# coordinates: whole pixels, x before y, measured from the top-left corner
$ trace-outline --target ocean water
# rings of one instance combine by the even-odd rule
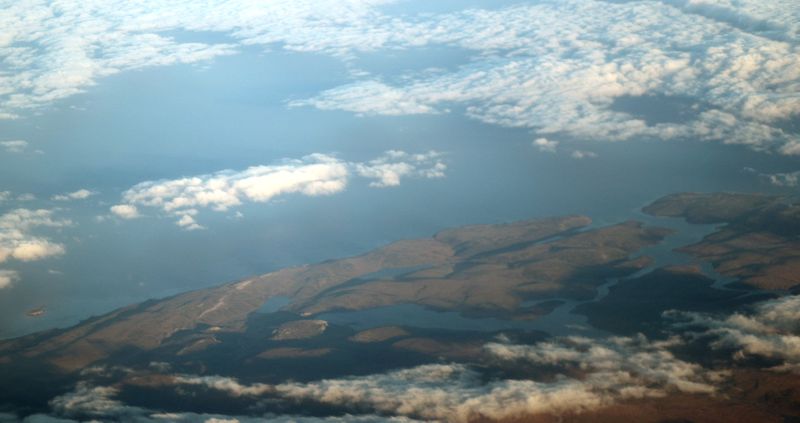
[[[0,190],[34,194],[37,200],[0,203],[0,209],[57,207],[56,216],[71,219],[74,225],[45,234],[66,247],[64,256],[29,263],[9,262],[2,267],[18,271],[22,279],[0,293],[0,338],[7,338],[54,327],[64,327],[124,305],[235,280],[292,265],[356,255],[396,240],[429,236],[443,228],[576,213],[590,215],[598,226],[640,217],[636,212],[642,205],[668,193],[680,191],[779,191],[743,169],[793,170],[791,160],[738,147],[692,141],[601,143],[572,141],[572,148],[594,151],[598,158],[577,160],[566,154],[542,153],[530,144],[538,135],[528,130],[503,128],[473,121],[456,112],[432,116],[362,117],[348,113],[286,107],[290,99],[305,98],[348,81],[348,69],[339,62],[320,55],[252,50],[202,66],[176,66],[125,73],[106,78],[86,92],[55,104],[51,109],[13,121],[0,121],[0,131],[6,139],[26,139],[43,154],[0,154]],[[172,218],[153,215],[129,222],[106,218],[109,206],[118,203],[123,191],[141,181],[187,176],[265,164],[315,153],[335,154],[345,160],[366,161],[391,148],[414,152],[443,151],[448,167],[445,179],[407,179],[398,187],[377,189],[360,180],[351,181],[346,192],[324,197],[287,196],[273,203],[244,205],[229,213],[203,212],[199,219],[208,230],[188,232],[177,228]],[[434,52],[403,53],[402,62],[455,66],[464,58],[456,50],[441,54]],[[48,200],[53,195],[72,191],[85,187],[100,193],[82,202],[58,203]],[[397,58],[363,57],[364,66],[390,70]],[[27,317],[26,311],[45,306],[45,316]]]

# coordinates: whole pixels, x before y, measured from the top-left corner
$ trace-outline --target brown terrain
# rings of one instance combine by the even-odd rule
[[[591,278],[570,278],[584,269],[601,265],[626,266],[625,258],[642,246],[658,242],[664,234],[665,230],[645,228],[634,222],[586,232],[572,232],[591,223],[590,219],[578,215],[521,222],[505,225],[481,225],[444,231],[434,238],[400,241],[360,256],[285,269],[246,280],[125,307],[105,315],[90,319],[72,328],[42,333],[0,343],[0,357],[8,355],[42,359],[65,371],[73,371],[122,352],[147,351],[178,342],[175,336],[188,330],[202,334],[186,338],[190,343],[181,347],[185,354],[216,344],[220,333],[239,333],[246,330],[248,318],[270,297],[287,296],[293,300],[286,308],[299,314],[309,315],[336,308],[357,309],[389,304],[416,303],[444,309],[461,310],[475,308],[511,310],[526,296],[563,294],[568,295],[590,295],[598,281]],[[391,268],[412,268],[421,266],[440,271],[445,268],[450,277],[426,278],[414,282],[384,281],[367,282],[362,286],[346,288],[347,284],[360,276]],[[548,243],[536,244],[556,236],[565,237]]]
[[[321,335],[327,329],[328,323],[323,320],[299,320],[285,323],[274,330],[270,339],[278,341],[306,339]]]
[[[791,203],[784,198],[767,196],[759,194],[707,194],[690,193],[673,195],[660,199],[643,210],[648,213],[657,216],[684,217],[691,223],[727,224],[697,244],[684,247],[678,250],[692,255],[703,261],[712,263],[716,271],[726,276],[737,278],[741,283],[766,290],[787,291],[800,285],[800,205]]]
[[[404,337],[410,335],[408,331],[400,327],[394,326],[388,326],[384,327],[380,327],[369,329],[359,332],[349,339],[355,342],[365,343],[382,342],[395,338]]]
[[[396,342],[391,346],[401,349],[420,353],[449,360],[475,360],[479,358],[483,355],[483,342],[475,341],[470,342],[460,341],[444,341],[431,338],[414,337],[405,339]]]
[[[293,358],[297,358],[320,357],[329,354],[332,350],[329,348],[307,349],[287,347],[269,349],[259,354],[257,358],[266,359]]]
[[[622,273],[645,266],[645,262],[628,260],[629,256],[643,247],[657,243],[668,234],[667,230],[645,227],[636,221],[580,233],[539,244],[531,244],[508,250],[464,250],[477,254],[443,264],[439,267],[405,275],[399,280],[380,280],[363,283],[356,286],[344,286],[331,289],[306,301],[296,303],[292,308],[306,313],[315,314],[333,310],[354,310],[407,303],[418,304],[441,310],[460,310],[476,312],[514,312],[523,300],[562,297],[581,299],[594,297],[596,286],[604,282],[603,268],[612,268]],[[455,233],[449,233],[447,239],[458,250],[465,241],[455,240]]]

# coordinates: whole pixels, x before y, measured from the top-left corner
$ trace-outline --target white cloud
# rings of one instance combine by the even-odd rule
[[[17,201],[25,202],[32,201],[36,199],[35,195],[31,193],[23,193],[25,194],[21,194],[17,197]]]
[[[10,287],[13,283],[19,279],[19,275],[16,271],[0,269],[0,289],[6,288]]]
[[[443,161],[442,154],[434,151],[418,154],[392,150],[375,159],[365,162],[347,162],[330,155],[314,154],[295,160],[286,160],[274,165],[254,166],[241,171],[226,170],[214,173],[170,180],[149,181],[138,184],[123,193],[123,203],[112,207],[111,211],[122,217],[131,218],[138,216],[138,207],[158,208],[164,213],[176,217],[178,226],[190,230],[203,228],[196,220],[199,210],[209,208],[216,211],[226,211],[247,202],[266,203],[287,195],[324,196],[338,193],[346,189],[349,179],[354,176],[371,180],[370,185],[374,187],[398,186],[403,178],[440,178],[445,176],[446,165]]]
[[[14,153],[21,153],[25,151],[28,146],[28,142],[23,140],[12,140],[8,141],[1,141],[0,144],[7,152]]]
[[[9,200],[11,197],[12,193],[9,191],[0,191],[0,202],[4,202]]]
[[[137,207],[132,205],[124,204],[118,204],[110,207],[110,211],[115,215],[121,218],[126,219],[134,219],[140,217],[139,212]]]
[[[435,151],[418,154],[411,154],[396,150],[389,150],[382,157],[363,163],[354,163],[353,166],[357,175],[374,180],[369,186],[376,187],[388,187],[400,185],[401,179],[405,177],[412,176],[427,178],[444,178],[447,166],[441,159],[443,154]]]
[[[76,191],[68,193],[56,195],[51,198],[56,201],[61,201],[80,200],[88,198],[96,194],[95,192],[85,189],[81,189]]]
[[[0,216],[0,263],[12,258],[22,261],[33,261],[63,254],[65,250],[64,246],[42,237],[33,235],[31,231],[35,228],[40,227],[61,228],[71,225],[70,220],[53,218],[53,211],[42,209],[37,210],[21,209],[15,209]]]
[[[533,141],[533,146],[537,148],[542,152],[555,153],[559,144],[559,141],[549,140],[546,138],[538,138]]]
[[[800,296],[794,295],[759,303],[751,314],[736,313],[723,318],[698,313],[676,312],[669,312],[668,316],[687,319],[686,325],[694,326],[698,325],[708,328],[702,335],[710,335],[717,339],[711,346],[718,348],[732,348],[736,350],[734,357],[740,359],[749,356],[757,356],[783,361],[775,370],[786,370],[800,373]]]

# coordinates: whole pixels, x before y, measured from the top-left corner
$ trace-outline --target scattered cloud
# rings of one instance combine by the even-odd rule
[[[734,358],[739,359],[754,356],[777,360],[783,363],[773,369],[800,373],[800,296],[794,295],[767,301],[758,304],[750,314],[736,313],[726,317],[720,317],[704,314],[673,311],[666,314],[671,317],[684,320],[683,324],[691,327],[698,326],[708,328],[699,335],[716,337],[711,346],[717,348],[732,348],[736,350]]]
[[[9,200],[11,197],[12,193],[9,191],[0,191],[0,202],[4,202]]]
[[[546,138],[538,138],[533,141],[533,146],[537,148],[542,152],[555,153],[559,144],[559,141],[549,140]]]
[[[115,215],[121,218],[126,219],[134,219],[140,217],[139,211],[136,206],[131,205],[127,204],[121,204],[119,205],[115,205],[110,207],[110,211]]]
[[[27,141],[21,140],[11,140],[9,141],[0,141],[0,145],[7,151],[5,152],[14,153],[21,153],[25,151],[29,145]]]
[[[65,250],[64,246],[42,237],[33,235],[32,230],[39,227],[61,228],[71,225],[71,221],[64,219],[57,219],[53,217],[53,211],[42,209],[35,210],[25,209],[15,209],[0,216],[0,263],[12,258],[22,261],[33,261],[63,254]]]
[[[156,208],[175,218],[178,226],[190,230],[204,228],[195,221],[200,209],[208,209],[223,212],[247,202],[263,203],[274,201],[283,196],[294,194],[308,196],[325,196],[338,193],[346,189],[349,179],[354,176],[369,180],[372,187],[398,186],[403,178],[442,178],[446,169],[441,153],[433,151],[419,154],[412,154],[401,151],[391,150],[377,158],[366,162],[347,162],[330,155],[314,154],[298,159],[288,159],[273,165],[254,166],[241,171],[227,170],[214,173],[170,180],[147,181],[136,185],[125,192],[122,197],[123,203],[110,207],[113,213],[124,218],[139,217],[138,207]]]
[[[87,189],[81,189],[76,191],[68,193],[56,195],[51,198],[56,201],[61,201],[80,200],[88,198],[96,194],[96,193]]]
[[[25,202],[32,201],[36,199],[35,195],[31,193],[24,193],[17,196],[17,201]]]

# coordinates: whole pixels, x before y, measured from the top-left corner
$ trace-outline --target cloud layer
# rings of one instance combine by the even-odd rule
[[[599,408],[621,400],[663,396],[670,392],[682,392],[696,394],[714,394],[714,385],[723,375],[676,358],[668,349],[676,342],[650,342],[643,337],[594,340],[583,338],[569,338],[532,345],[489,344],[485,348],[492,361],[515,368],[519,365],[555,366],[562,369],[579,370],[583,377],[561,376],[549,382],[522,379],[485,382],[476,370],[461,364],[433,364],[395,371],[389,373],[305,383],[263,384],[243,385],[231,378],[179,376],[176,381],[181,384],[200,385],[236,396],[266,396],[323,403],[349,410],[366,410],[381,414],[414,418],[465,422],[480,418],[501,419],[536,414],[571,414]]]
[[[247,202],[264,203],[285,195],[294,194],[309,196],[331,195],[343,191],[353,176],[369,180],[372,187],[398,186],[403,178],[442,178],[446,169],[441,153],[435,152],[412,154],[392,149],[376,159],[365,162],[347,162],[330,155],[314,154],[295,160],[288,160],[272,165],[254,166],[241,171],[226,170],[210,174],[169,180],[149,181],[138,184],[123,193],[123,203],[110,207],[113,214],[126,219],[139,217],[139,208],[156,208],[176,218],[179,226],[189,230],[203,228],[194,220],[201,208],[222,212]]]

